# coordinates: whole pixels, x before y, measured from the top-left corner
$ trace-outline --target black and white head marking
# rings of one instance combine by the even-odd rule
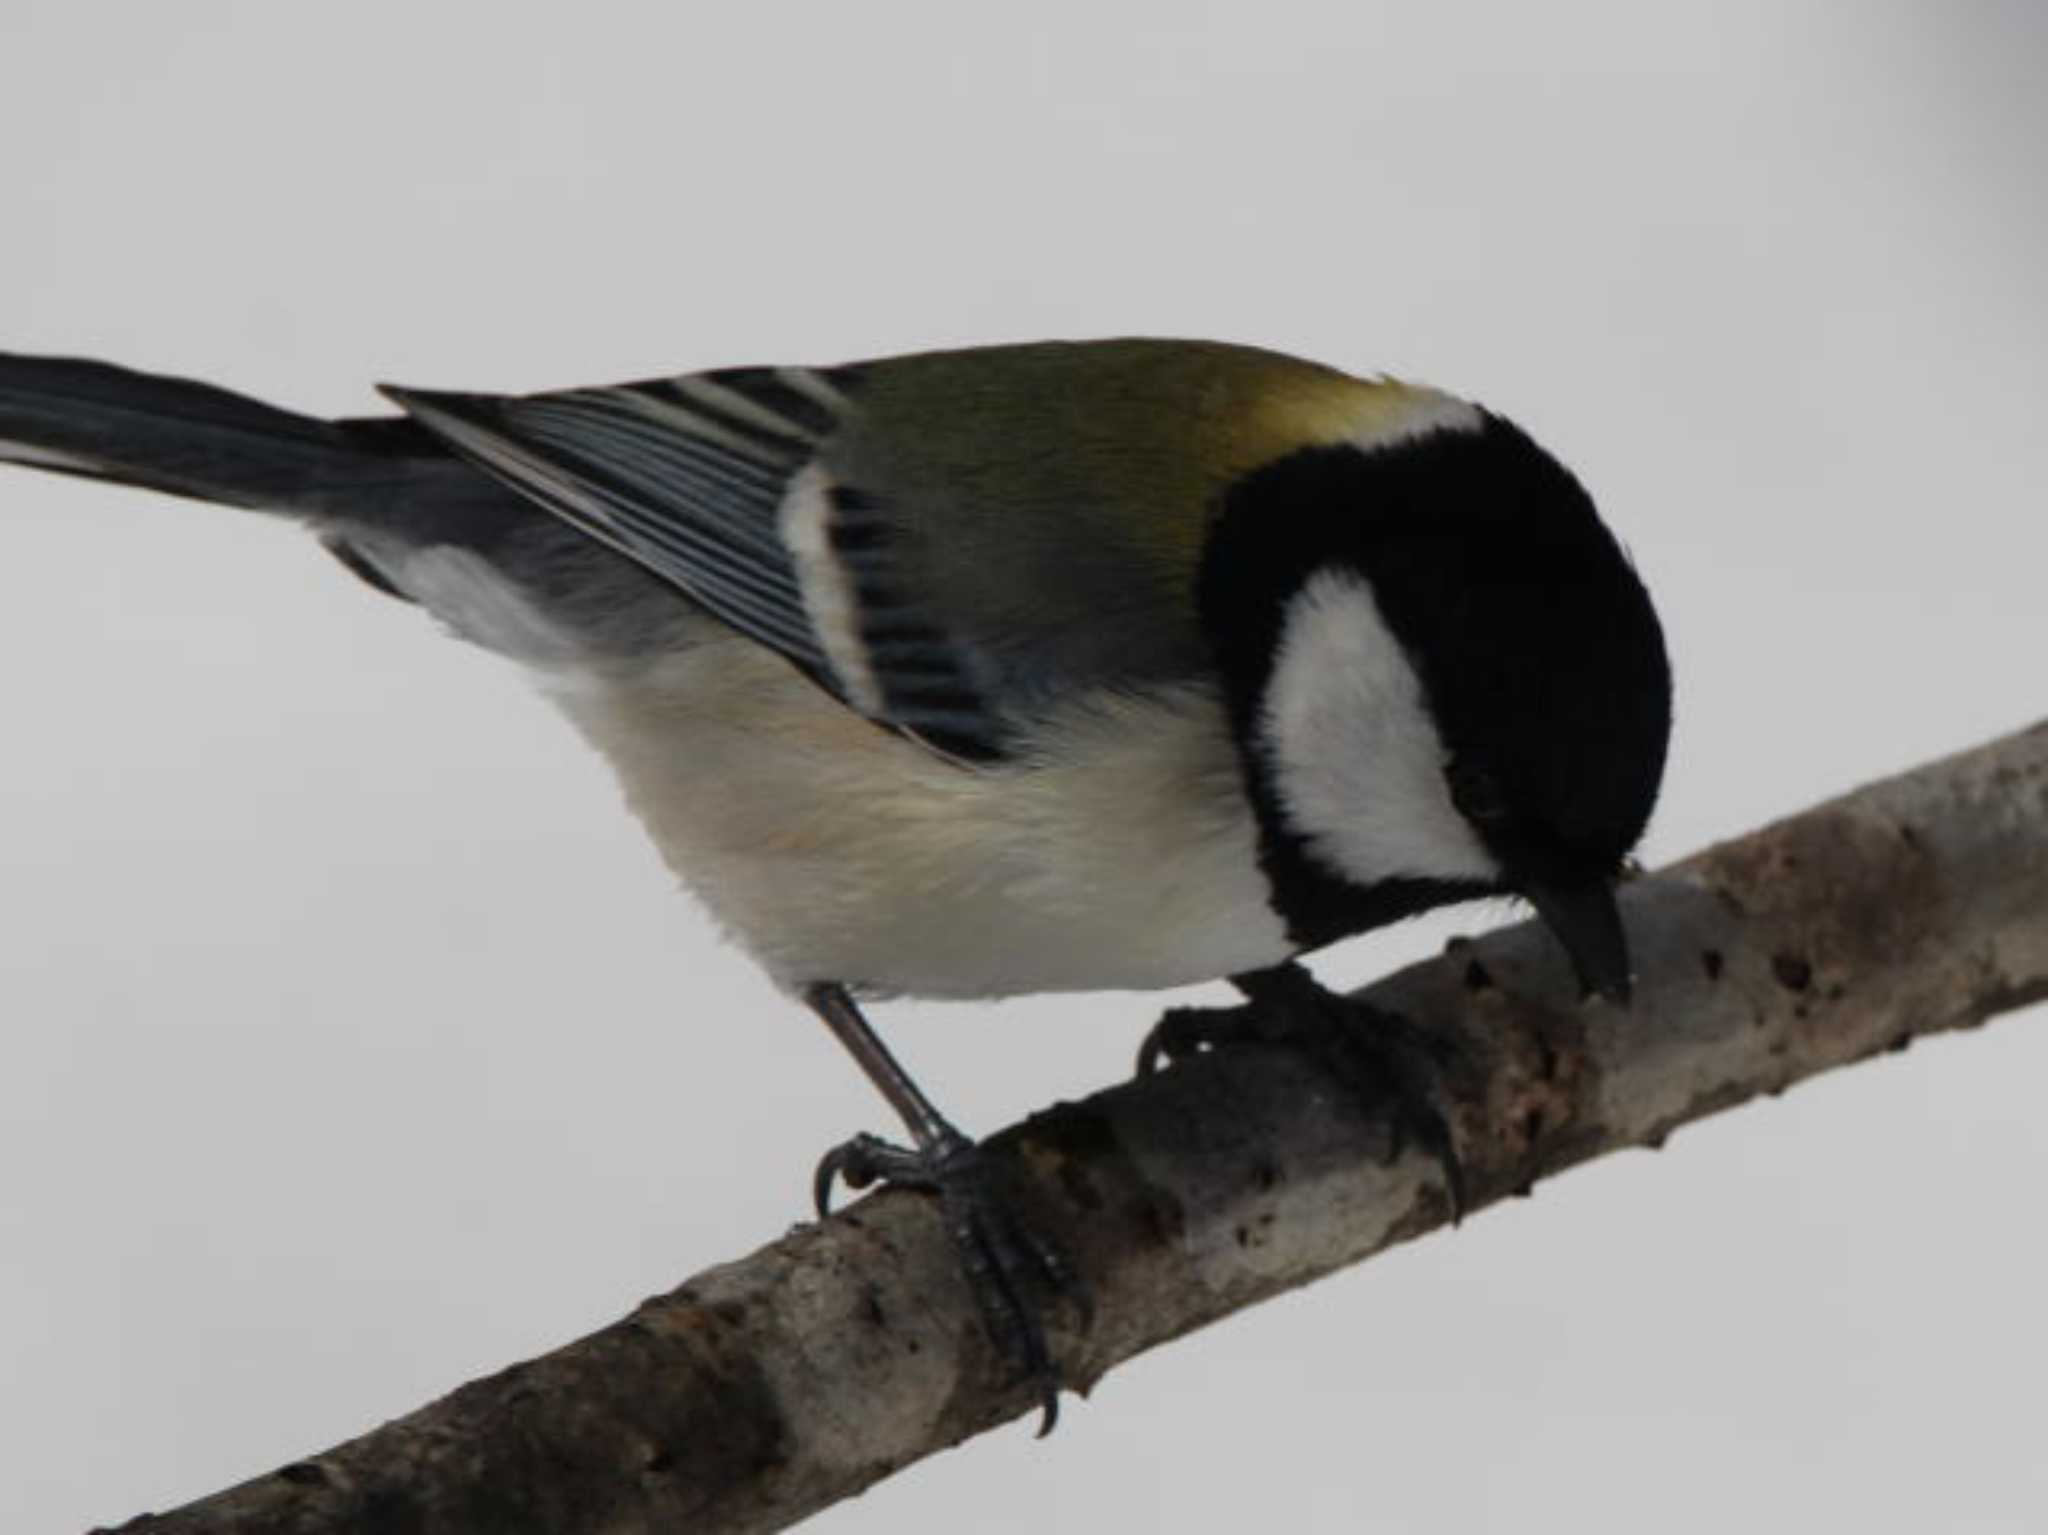
[[[1660,631],[1641,584],[1576,480],[1511,424],[1477,410],[1386,441],[1307,447],[1248,476],[1227,497],[1202,575],[1201,612],[1222,669],[1276,907],[1305,946],[1321,943],[1450,901],[1488,893],[1605,886],[1643,830],[1660,781],[1669,726],[1669,677]]]
[[[1365,576],[1334,565],[1315,572],[1287,603],[1257,725],[1272,791],[1281,813],[1314,859],[1355,885],[1370,886],[1395,878],[1435,878],[1495,884],[1503,877],[1499,863],[1452,801],[1444,771],[1451,757],[1436,726],[1424,688],[1400,641],[1388,628]]]

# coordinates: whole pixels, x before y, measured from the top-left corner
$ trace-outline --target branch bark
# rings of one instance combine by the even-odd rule
[[[1455,1126],[1478,1207],[1603,1152],[1660,1142],[1673,1128],[1834,1067],[2048,998],[2048,721],[2029,730],[1838,799],[1631,884],[1623,902],[1641,979],[1631,1012],[1574,1003],[1560,956],[1529,924],[1465,944],[1372,987],[1365,995],[1456,1043]],[[611,1327],[475,1383],[351,1442],[172,1512],[124,1524],[127,1535],[298,1535],[349,1530],[434,1535],[780,1529],[933,1452],[1034,1408],[992,1352],[928,1200],[886,1191],[646,1302]],[[1065,1379],[1083,1391],[1120,1360],[1441,1225],[1448,1214],[1435,1170],[1423,1155],[1387,1160],[1390,1134],[1288,1053],[1248,1051],[1201,1060],[1037,1115],[990,1142],[1022,1215],[1074,1256],[1092,1286],[1093,1316],[1054,1315],[1053,1342]]]

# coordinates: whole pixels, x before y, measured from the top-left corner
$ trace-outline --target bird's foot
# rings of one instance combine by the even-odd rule
[[[1058,1251],[1016,1219],[994,1186],[978,1143],[951,1129],[929,1146],[914,1150],[862,1133],[828,1152],[817,1165],[813,1194],[820,1219],[827,1215],[835,1181],[857,1191],[880,1181],[937,1195],[943,1220],[997,1351],[1038,1387],[1041,1407],[1040,1438],[1051,1432],[1057,1421],[1059,1380],[1048,1346],[1037,1297],[1049,1293],[1085,1297],[1077,1274]]]
[[[1420,1030],[1402,1018],[1323,987],[1302,967],[1291,964],[1233,979],[1249,1000],[1230,1008],[1178,1008],[1167,1011],[1142,1041],[1136,1065],[1139,1076],[1208,1050],[1264,1045],[1298,1049],[1347,1088],[1370,1115],[1384,1116],[1391,1130],[1386,1163],[1396,1162],[1411,1142],[1430,1155],[1440,1168],[1454,1225],[1466,1209],[1466,1179],[1443,1103],[1449,1100],[1445,1079],[1456,1062],[1445,1042]]]

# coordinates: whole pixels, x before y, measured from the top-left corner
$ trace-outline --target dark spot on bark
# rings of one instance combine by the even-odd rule
[[[417,1498],[408,1490],[390,1487],[371,1488],[364,1496],[360,1510],[356,1515],[354,1527],[365,1535],[419,1535],[428,1528],[425,1513]]]
[[[1663,1150],[1667,1142],[1669,1133],[1668,1129],[1657,1129],[1647,1134],[1641,1143],[1645,1148],[1654,1152]]]
[[[1724,972],[1725,958],[1718,949],[1709,948],[1702,951],[1700,957],[1704,974],[1709,981],[1718,981]]]
[[[698,1527],[715,1528],[738,1522],[736,1512],[758,1488],[762,1468],[787,1462],[793,1445],[780,1398],[757,1357],[746,1325],[755,1309],[737,1300],[669,1307],[656,1325],[641,1331],[612,1327],[583,1341],[587,1368],[600,1373],[619,1402],[631,1402],[633,1423],[646,1426],[621,1444],[618,1420],[604,1413],[585,1416],[542,1409],[520,1423],[474,1477],[475,1496],[462,1507],[466,1527],[517,1533],[566,1528],[565,1509],[612,1510],[625,1498],[685,1496]],[[400,1506],[385,1526],[393,1535],[427,1528]],[[563,1383],[543,1359],[534,1376],[552,1391]],[[658,1485],[633,1486],[635,1473],[661,1479]],[[488,1416],[494,1409],[487,1398],[472,1410]],[[349,1529],[381,1529],[375,1525],[351,1523]]]
[[[1178,1201],[1169,1195],[1155,1189],[1148,1190],[1132,1202],[1131,1218],[1141,1240],[1149,1246],[1164,1248],[1178,1245],[1185,1232],[1185,1215]]]
[[[1524,1199],[1533,1197],[1535,1184],[1533,1179],[1522,1182],[1510,1191],[1512,1197]]]
[[[508,1402],[520,1402],[529,1399],[536,1393],[529,1380],[531,1361],[521,1361],[505,1368],[492,1378],[503,1387]],[[637,1319],[631,1318],[619,1324],[623,1327],[632,1326]]]
[[[1247,1227],[1239,1225],[1235,1228],[1234,1235],[1236,1243],[1240,1248],[1249,1248],[1251,1239],[1251,1235]]]
[[[878,1293],[874,1288],[869,1288],[864,1291],[862,1302],[862,1316],[868,1324],[877,1328],[887,1327],[887,1318]]]
[[[1468,961],[1463,972],[1463,982],[1467,990],[1477,992],[1491,988],[1494,984],[1491,974],[1477,958]]]
[[[1914,1041],[1915,1035],[1909,1031],[1901,1034],[1890,1042],[1886,1048],[1890,1053],[1901,1053],[1910,1048]]]
[[[1042,1166],[1049,1162],[1062,1193],[1075,1208],[1097,1213],[1112,1206],[1130,1163],[1108,1116],[1085,1105],[1061,1101],[1026,1118],[1021,1139],[1050,1155],[1031,1157]]]
[[[1102,1197],[1087,1174],[1084,1165],[1069,1158],[1061,1160],[1058,1170],[1058,1178],[1062,1191],[1073,1205],[1080,1209],[1091,1212],[1099,1211],[1103,1205]]]
[[[303,1461],[287,1465],[278,1470],[277,1475],[291,1484],[301,1486],[331,1486],[331,1479],[324,1467],[313,1461]]]
[[[1771,965],[1773,975],[1780,985],[1794,992],[1804,991],[1812,981],[1812,967],[1804,957],[1787,952],[1781,952],[1773,955]]]
[[[1252,1179],[1255,1187],[1262,1191],[1268,1191],[1276,1187],[1283,1179],[1283,1175],[1278,1165],[1266,1160],[1255,1164],[1252,1170]]]
[[[1543,1126],[1543,1115],[1541,1107],[1529,1109],[1524,1115],[1521,1124],[1522,1133],[1526,1142],[1532,1145],[1539,1139]]]

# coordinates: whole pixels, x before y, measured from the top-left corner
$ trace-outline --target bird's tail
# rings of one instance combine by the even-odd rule
[[[687,607],[674,590],[466,462],[408,416],[323,420],[277,408],[208,384],[141,373],[101,362],[0,353],[0,465],[6,462],[297,517],[356,575],[391,595],[424,603],[452,629],[485,646],[525,660],[552,659],[567,643],[576,654],[635,655],[665,645]]]
[[[328,421],[297,414],[204,383],[137,372],[102,362],[0,353],[0,461],[144,487],[208,501],[306,516],[375,523],[398,501],[475,500],[484,489],[480,478],[419,429],[401,418]]]

